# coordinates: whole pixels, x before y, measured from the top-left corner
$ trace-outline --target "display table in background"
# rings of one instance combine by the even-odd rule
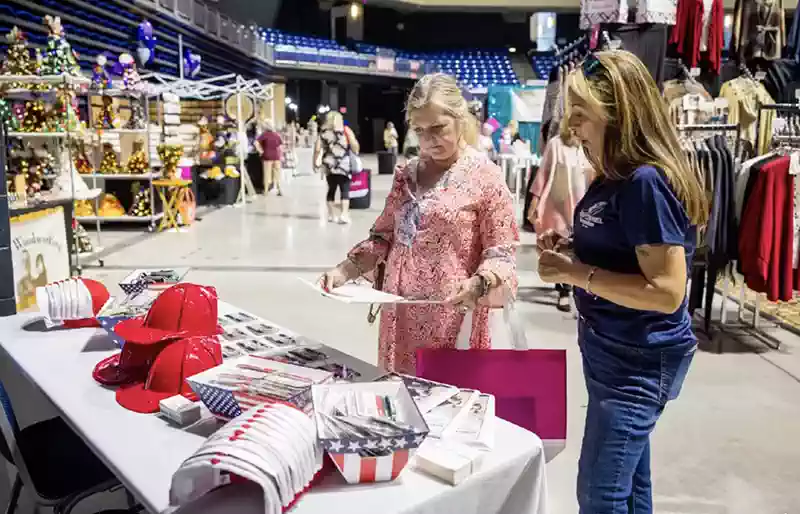
[[[209,434],[195,428],[196,433],[173,427],[158,416],[138,414],[119,407],[114,392],[97,384],[90,374],[97,362],[117,351],[107,334],[100,329],[46,330],[36,315],[29,313],[0,318],[0,346],[22,374],[40,389],[70,425],[140,502],[151,512],[162,512],[168,508],[168,496],[172,475],[182,462],[198,449]],[[290,512],[294,514],[546,514],[546,492],[542,441],[535,435],[498,418],[495,435],[496,449],[486,455],[481,472],[455,487],[418,472],[410,465],[395,482],[363,485],[347,485],[335,469],[306,494]],[[181,509],[181,513],[262,513],[258,491],[246,485],[228,486],[203,500],[204,504]],[[379,374],[378,368],[350,357],[354,368],[368,379]],[[220,302],[220,313],[230,312],[231,307]],[[12,403],[30,400],[12,397]],[[3,376],[2,381],[21,379]]]

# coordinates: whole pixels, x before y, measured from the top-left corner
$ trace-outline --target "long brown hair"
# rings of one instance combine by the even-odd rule
[[[678,198],[683,204],[692,223],[696,225],[704,225],[708,219],[708,201],[699,177],[693,172],[686,156],[681,149],[677,132],[668,115],[668,110],[649,71],[635,55],[625,51],[607,51],[594,54],[588,58],[598,60],[591,65],[576,68],[568,77],[568,106],[565,118],[569,118],[569,105],[575,102],[583,104],[607,123],[603,152],[603,162],[592,162],[597,172],[612,180],[626,180],[640,165],[651,165],[661,170]]]

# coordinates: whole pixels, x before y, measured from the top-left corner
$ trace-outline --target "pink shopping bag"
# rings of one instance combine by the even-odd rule
[[[496,400],[496,412],[499,417],[535,433],[543,440],[565,440],[567,423],[566,404],[566,350],[474,350],[418,349],[417,354],[417,375],[423,378],[465,388],[475,389],[494,395]]]

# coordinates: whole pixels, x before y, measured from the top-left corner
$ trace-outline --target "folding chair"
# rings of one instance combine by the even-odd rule
[[[53,508],[53,514],[68,514],[81,501],[95,494],[112,490],[122,486],[117,479],[60,417],[42,421],[20,430],[7,392],[0,382],[0,427],[2,434],[0,441],[0,454],[17,469],[8,504],[5,510],[5,514],[13,514],[16,510],[22,488],[27,486],[37,507]]]

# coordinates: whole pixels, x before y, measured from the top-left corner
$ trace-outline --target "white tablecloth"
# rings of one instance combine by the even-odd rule
[[[102,329],[45,330],[41,321],[23,330],[24,323],[35,319],[34,315],[22,314],[0,319],[0,346],[17,365],[20,371],[50,399],[63,417],[145,507],[152,512],[161,512],[168,508],[168,494],[172,474],[203,442],[204,436],[172,427],[158,416],[137,414],[118,406],[113,392],[97,384],[90,374],[97,362],[116,352]],[[496,431],[496,449],[486,456],[482,470],[456,488],[408,468],[396,482],[358,486],[346,485],[335,471],[304,496],[293,510],[293,514],[377,513],[486,514],[544,514],[546,510],[544,455],[541,440],[533,434],[499,419]],[[235,509],[227,501],[219,512],[258,512],[244,505],[254,496],[245,489],[234,495],[243,504]],[[26,399],[12,397],[12,403]],[[190,512],[211,512],[204,508]],[[217,504],[220,498],[209,498]]]

